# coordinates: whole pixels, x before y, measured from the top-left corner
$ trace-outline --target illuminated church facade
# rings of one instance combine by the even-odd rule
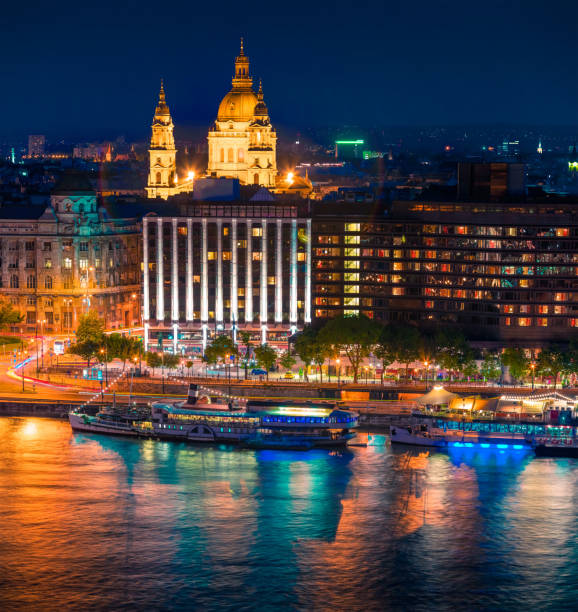
[[[254,184],[274,188],[276,184],[277,171],[276,154],[276,133],[271,124],[267,107],[264,101],[261,82],[257,94],[253,88],[253,80],[250,74],[249,58],[245,55],[242,42],[240,52],[235,61],[235,72],[232,81],[232,88],[220,103],[216,120],[208,133],[208,176],[238,178],[241,184]]]
[[[216,119],[208,134],[208,165],[206,176],[217,178],[234,178],[244,185],[252,184],[274,189],[278,181],[276,155],[276,133],[271,124],[261,84],[255,93],[253,86],[253,79],[250,75],[250,65],[241,40],[241,49],[235,60],[235,69],[231,89],[220,103]],[[176,151],[173,133],[174,126],[166,98],[162,83],[153,120],[151,141],[149,151],[149,172],[146,190],[149,198],[166,198],[179,193],[193,191],[194,176],[187,176],[182,182],[178,179],[176,165]]]

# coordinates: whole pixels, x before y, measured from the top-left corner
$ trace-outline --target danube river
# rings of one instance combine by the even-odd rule
[[[449,455],[393,450],[376,438],[377,445],[338,453],[321,452],[253,451],[73,434],[66,422],[34,418],[1,418],[0,423],[0,610],[126,609],[155,610],[197,609],[202,610],[578,610],[578,461],[541,459],[516,454],[463,451]]]

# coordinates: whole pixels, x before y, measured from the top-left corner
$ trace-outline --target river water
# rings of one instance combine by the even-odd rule
[[[69,423],[39,418],[1,418],[0,429],[0,609],[5,610],[217,610],[578,610],[578,460],[538,459],[526,454],[462,451],[449,454],[393,450],[376,437],[376,445],[338,453],[240,450],[70,433]]]

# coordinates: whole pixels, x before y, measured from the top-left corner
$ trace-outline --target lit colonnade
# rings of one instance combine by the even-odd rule
[[[151,214],[143,218],[143,314],[146,349],[172,346],[173,352],[202,352],[213,334],[229,333],[236,337],[239,330],[247,330],[253,333],[255,341],[286,343],[287,337],[311,321],[311,220],[300,214],[299,205],[197,204],[182,209],[184,216],[162,217]]]

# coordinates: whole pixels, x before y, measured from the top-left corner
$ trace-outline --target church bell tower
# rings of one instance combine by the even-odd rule
[[[155,198],[160,197],[165,199],[177,193],[176,154],[173,133],[174,126],[166,100],[163,82],[161,84],[158,103],[155,112],[152,125],[152,134],[149,152],[150,161],[148,182],[146,190],[148,198]]]

